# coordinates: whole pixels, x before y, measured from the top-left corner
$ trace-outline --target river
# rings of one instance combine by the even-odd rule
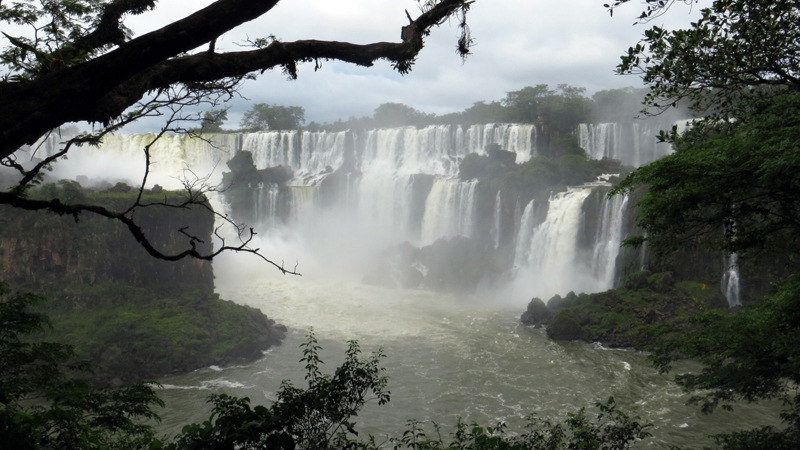
[[[387,356],[384,361],[390,380],[391,402],[386,405],[369,404],[356,420],[361,434],[400,436],[408,419],[438,422],[448,433],[459,417],[493,427],[499,420],[509,424],[509,431],[522,430],[527,414],[562,422],[566,414],[614,396],[620,405],[654,424],[653,436],[639,445],[650,448],[667,448],[671,445],[699,447],[710,443],[705,435],[773,423],[777,405],[738,405],[734,413],[719,411],[707,417],[696,407],[684,405],[688,398],[671,380],[671,375],[660,375],[646,363],[646,355],[639,352],[605,348],[596,344],[550,341],[543,330],[524,326],[518,321],[524,305],[503,302],[501,298],[473,298],[415,290],[393,290],[351,282],[288,276],[254,275],[267,269],[257,263],[247,268],[218,269],[217,289],[221,297],[258,308],[290,329],[284,344],[267,351],[262,359],[250,364],[226,368],[212,367],[161,380],[164,386],[161,396],[167,402],[158,431],[173,434],[185,424],[206,419],[211,411],[206,401],[211,392],[250,397],[254,404],[270,404],[282,380],[287,379],[302,387],[304,372],[299,346],[312,327],[322,347],[323,371],[329,374],[342,361],[347,339],[357,339],[366,353],[382,347]],[[698,366],[684,364],[679,369],[696,370]]]

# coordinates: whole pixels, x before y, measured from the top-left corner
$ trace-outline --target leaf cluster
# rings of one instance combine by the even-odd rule
[[[715,114],[725,118],[738,116],[742,100],[774,97],[788,90],[797,91],[800,86],[800,5],[795,0],[715,0],[711,6],[702,10],[702,17],[688,28],[671,31],[657,25],[645,32],[642,40],[627,51],[617,69],[620,74],[639,74],[651,89],[644,102],[657,113],[677,104],[681,99],[688,99],[695,111]],[[668,8],[673,2],[653,2],[658,9]]]
[[[357,435],[353,419],[366,402],[374,399],[381,405],[389,401],[390,393],[387,389],[388,377],[384,375],[380,362],[384,357],[381,349],[366,359],[361,358],[361,350],[357,342],[351,341],[346,352],[344,363],[338,367],[333,375],[323,375],[320,366],[322,362],[319,356],[320,347],[312,330],[303,346],[303,358],[299,361],[305,363],[307,385],[305,389],[296,387],[287,381],[283,382],[278,392],[278,400],[269,407],[260,406],[250,407],[250,399],[230,397],[224,394],[212,396],[209,401],[214,405],[211,418],[203,423],[186,426],[176,442],[163,447],[169,449],[231,448],[252,449],[263,448],[320,450],[344,448],[351,436]]]
[[[450,438],[442,438],[440,425],[433,423],[436,437],[429,437],[418,421],[408,421],[408,428],[401,437],[390,440],[394,450],[404,449],[423,450],[550,450],[583,449],[613,449],[622,450],[631,448],[638,441],[651,435],[648,430],[652,425],[648,423],[641,423],[638,417],[631,417],[619,409],[613,397],[604,402],[599,402],[595,405],[599,412],[594,418],[587,415],[586,408],[582,408],[576,413],[569,413],[563,424],[540,419],[533,415],[529,416],[525,431],[517,435],[506,434],[506,424],[500,423],[493,427],[484,427],[474,423],[467,424],[459,419]],[[367,450],[373,450],[376,446],[362,446]]]
[[[240,125],[243,130],[252,131],[279,130],[291,130],[300,128],[305,121],[305,112],[304,108],[297,106],[270,105],[265,103],[256,103],[250,110],[245,113]]]
[[[43,298],[30,294],[12,294],[4,284],[0,284],[0,296],[6,297],[0,304],[0,434],[5,447],[19,449],[57,448],[88,449],[115,448],[123,449],[140,448],[153,438],[152,427],[138,423],[143,419],[158,420],[158,416],[151,410],[152,406],[164,406],[152,388],[152,383],[142,382],[126,386],[118,390],[98,389],[73,375],[89,372],[89,365],[75,360],[75,350],[69,345],[48,342],[34,343],[22,339],[27,335],[44,331],[50,324],[43,314],[32,312],[30,308],[42,302]]]

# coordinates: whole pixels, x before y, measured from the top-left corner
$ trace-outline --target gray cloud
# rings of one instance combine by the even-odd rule
[[[251,101],[236,100],[231,103],[229,126],[234,126],[253,102],[303,106],[308,121],[324,122],[351,116],[370,115],[377,105],[387,102],[405,103],[423,111],[438,114],[461,110],[477,101],[499,100],[509,91],[540,83],[553,84],[564,83],[586,87],[590,94],[598,90],[641,84],[639,78],[614,75],[614,69],[622,53],[637,41],[646,28],[642,25],[632,26],[642,6],[634,3],[616,11],[613,18],[609,17],[601,0],[476,0],[470,13],[469,22],[477,44],[471,56],[464,65],[454,51],[458,31],[455,24],[444,24],[433,32],[413,71],[403,78],[394,72],[386,62],[369,69],[337,62],[328,62],[317,72],[311,64],[300,65],[300,79],[288,82],[281,72],[269,72],[246,84],[241,93]],[[235,50],[246,37],[263,37],[272,34],[283,40],[322,39],[361,43],[398,40],[400,29],[407,22],[404,9],[417,16],[416,2],[407,0],[282,0],[272,12],[225,35],[218,41],[218,50]],[[191,0],[163,0],[156,11],[127,21],[139,33],[161,26],[212,2]],[[688,8],[677,7],[657,24],[670,27],[685,26],[692,17]]]

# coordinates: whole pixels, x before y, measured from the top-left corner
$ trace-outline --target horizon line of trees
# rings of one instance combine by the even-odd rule
[[[201,128],[195,131],[202,133],[254,132],[272,130],[294,130],[335,132],[349,130],[364,130],[412,126],[421,127],[433,125],[470,125],[486,123],[522,123],[538,125],[545,135],[554,136],[570,134],[579,123],[596,122],[617,122],[634,119],[644,109],[643,102],[649,89],[630,87],[598,91],[590,97],[586,97],[586,88],[559,83],[554,90],[546,84],[539,84],[508,92],[501,101],[479,101],[462,111],[439,115],[426,113],[401,103],[383,103],[375,109],[372,116],[341,118],[331,123],[305,122],[305,109],[299,106],[288,106],[257,103],[245,114],[237,129],[223,129],[222,125],[227,119],[227,110],[213,110],[205,112],[201,121]],[[688,108],[676,108],[679,115],[690,116]]]

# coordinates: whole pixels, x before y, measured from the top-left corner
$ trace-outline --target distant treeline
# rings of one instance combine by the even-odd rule
[[[621,122],[634,119],[643,108],[642,101],[648,89],[631,87],[599,91],[590,97],[586,96],[586,88],[560,84],[553,90],[546,83],[509,92],[501,101],[479,101],[463,111],[439,115],[425,113],[405,104],[397,103],[384,103],[376,108],[372,116],[352,117],[345,120],[339,119],[332,123],[305,122],[305,110],[298,106],[286,106],[257,103],[247,112],[236,130],[221,129],[228,116],[225,110],[209,111],[205,113],[200,131],[206,133],[247,132],[296,129],[334,132],[348,130],[363,130],[409,126],[422,127],[432,125],[469,125],[487,123],[535,123],[542,134],[550,136],[557,136],[571,133],[579,123],[598,122]],[[689,113],[685,108],[678,108],[679,113],[688,117]]]

